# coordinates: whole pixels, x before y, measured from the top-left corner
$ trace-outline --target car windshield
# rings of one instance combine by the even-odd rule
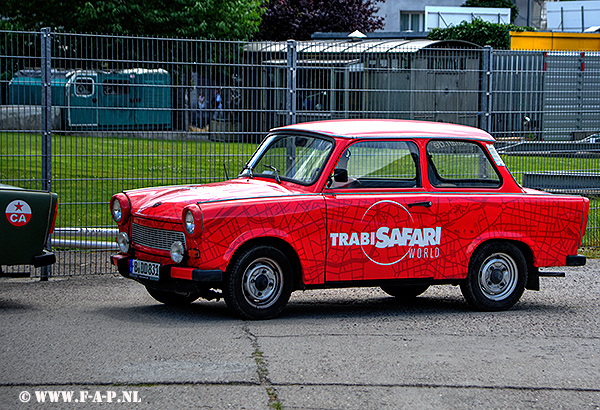
[[[317,180],[331,152],[334,145],[332,140],[312,136],[286,135],[277,134],[268,136],[238,176],[245,177],[252,177],[257,176],[273,178],[278,181],[284,180],[304,185],[310,185]]]

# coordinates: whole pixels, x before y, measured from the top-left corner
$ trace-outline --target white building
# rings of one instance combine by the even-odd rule
[[[425,9],[425,31],[429,31],[435,28],[446,28],[452,26],[456,26],[460,24],[464,21],[471,22],[476,19],[480,19],[487,22],[502,24],[510,24],[511,20],[511,8],[492,8],[452,7],[427,6]]]
[[[413,0],[385,0],[385,2],[376,4],[380,9],[377,15],[385,18],[383,32],[400,32],[407,31],[420,32],[427,31],[425,24],[426,7],[430,6],[437,7],[459,7],[467,0],[426,0],[422,2],[416,2]],[[541,13],[543,4],[543,0],[513,0],[519,9],[519,13],[515,20],[514,24],[524,26],[528,25],[534,27],[541,28]]]
[[[549,31],[564,32],[576,32],[595,31],[600,25],[600,1],[589,1],[570,1],[548,2],[546,4],[547,25],[546,28]]]

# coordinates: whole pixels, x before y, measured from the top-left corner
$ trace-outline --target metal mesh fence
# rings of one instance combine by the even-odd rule
[[[326,119],[357,118],[394,118],[452,122],[484,128],[498,139],[497,147],[519,182],[550,190],[580,193],[593,197],[585,246],[600,246],[598,189],[600,140],[587,137],[600,131],[600,57],[595,55],[512,52],[470,47],[464,43],[396,40],[327,40],[300,42],[246,42],[91,35],[0,31],[0,182],[35,189],[49,189],[59,194],[59,211],[52,246],[58,258],[52,275],[113,272],[108,262],[115,232],[107,205],[113,193],[128,189],[169,184],[203,184],[235,176],[269,129],[290,123]]]

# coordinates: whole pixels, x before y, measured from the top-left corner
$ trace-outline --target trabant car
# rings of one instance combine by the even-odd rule
[[[459,285],[468,303],[475,309],[487,311],[507,310],[519,301],[525,289],[538,290],[543,267],[585,265],[585,257],[577,255],[588,217],[588,199],[577,196],[555,195],[520,187],[493,146],[494,138],[480,129],[458,125],[400,120],[338,120],[296,124],[271,130],[236,179],[218,183],[138,189],[115,194],[109,206],[120,230],[116,239],[121,252],[111,257],[121,274],[142,283],[156,300],[169,304],[186,304],[200,297],[209,299],[222,296],[229,307],[240,316],[249,319],[270,319],[280,314],[294,290],[340,287],[377,286],[398,299],[415,298],[431,285],[446,284]]]
[[[49,235],[53,232],[57,210],[58,202],[57,194],[44,191],[24,189],[0,183],[0,209],[4,210],[4,217],[0,217],[0,276],[19,276],[28,275],[28,273],[3,273],[1,265],[32,265],[36,267],[46,266],[55,263],[56,258],[53,253],[44,249]]]

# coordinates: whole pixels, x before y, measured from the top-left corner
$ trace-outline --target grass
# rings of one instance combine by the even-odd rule
[[[600,259],[600,247],[596,247],[594,248],[582,248],[580,249],[580,253],[590,259]]]
[[[57,227],[114,227],[108,208],[108,202],[113,194],[128,189],[151,186],[178,184],[200,184],[226,179],[225,167],[230,178],[234,177],[256,148],[258,144],[222,142],[144,139],[64,135],[54,134],[52,140],[52,190],[59,195],[59,213],[57,219]],[[40,134],[0,132],[0,181],[6,183],[28,188],[40,189],[42,158],[41,147],[42,143]],[[552,157],[504,156],[504,160],[517,180],[521,183],[523,173],[530,171],[568,170],[585,170],[599,172],[597,159]],[[591,199],[588,231],[584,240],[584,247],[600,247],[600,199]]]
[[[600,172],[600,161],[596,158],[581,158],[559,157],[545,157],[523,156],[503,156],[503,160],[511,171],[517,182],[522,183],[523,173],[528,172],[553,171],[570,171],[581,170],[591,172]]]
[[[59,195],[59,211],[56,227],[82,226],[87,227],[112,226],[107,203],[113,194],[128,189],[152,186],[178,184],[199,184],[226,179],[225,172],[231,177],[236,175],[256,148],[257,144],[233,143],[202,141],[182,141],[53,135],[52,144],[52,190]],[[0,133],[0,181],[26,188],[40,189],[42,161],[41,138],[39,134]]]

